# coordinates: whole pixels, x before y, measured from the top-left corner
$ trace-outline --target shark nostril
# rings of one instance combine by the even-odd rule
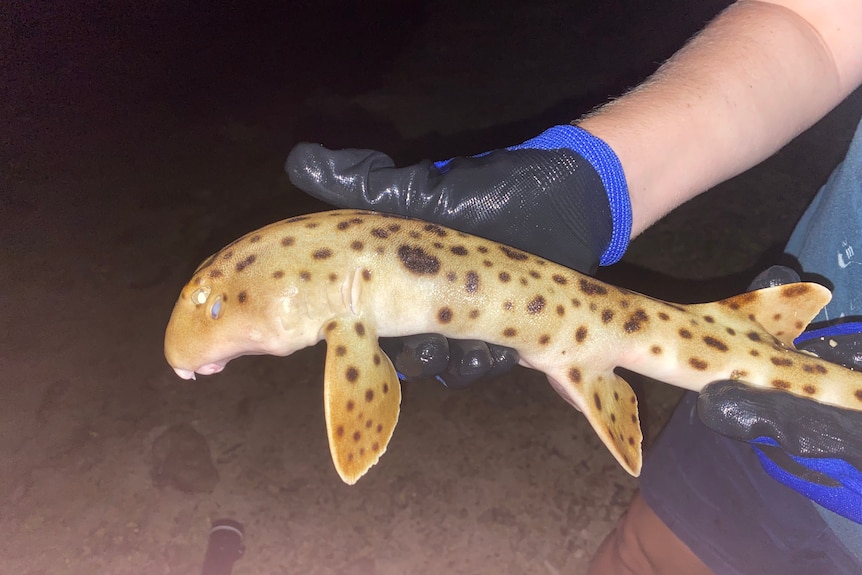
[[[191,301],[196,305],[200,305],[205,304],[209,296],[211,290],[208,286],[204,286],[195,290],[191,295]]]

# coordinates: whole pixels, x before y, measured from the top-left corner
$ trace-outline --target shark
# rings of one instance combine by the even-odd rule
[[[611,454],[628,473],[638,476],[642,463],[642,439],[636,394],[615,370],[619,367],[695,392],[716,380],[732,380],[862,412],[862,374],[794,349],[793,341],[832,296],[824,285],[802,282],[752,291],[715,302],[686,305],[663,301],[603,282],[524,251],[429,222],[385,213],[351,210],[335,210],[292,217],[244,235],[201,263],[179,295],[165,331],[164,352],[168,363],[183,380],[218,373],[235,357],[257,354],[284,356],[326,340],[323,386],[325,424],[333,464],[342,481],[352,485],[380,460],[391,439],[400,414],[401,382],[388,356],[380,349],[377,338],[436,332],[455,339],[475,339],[516,349],[522,366],[543,372],[560,396],[584,415]]]

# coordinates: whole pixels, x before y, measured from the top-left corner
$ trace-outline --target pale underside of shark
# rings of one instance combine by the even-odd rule
[[[609,285],[523,251],[427,222],[372,212],[339,210],[291,218],[245,235],[203,262],[180,294],[166,331],[165,352],[168,362],[183,379],[221,371],[229,360],[247,354],[288,355],[325,339],[327,343],[324,388],[326,428],[333,462],[342,480],[353,485],[385,452],[399,417],[401,390],[396,372],[376,338],[436,332],[451,338],[480,340],[517,349],[522,365],[544,372],[557,392],[584,415],[619,463],[631,474],[639,475],[642,459],[637,400],[630,386],[613,371],[618,366],[685,389],[700,390],[710,382],[730,379],[853,410],[862,410],[862,374],[794,350],[791,343],[832,296],[825,287],[811,283],[797,283],[751,292],[713,303],[683,305],[665,302]]]

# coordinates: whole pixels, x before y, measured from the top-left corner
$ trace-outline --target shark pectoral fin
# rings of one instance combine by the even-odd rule
[[[792,346],[794,340],[831,299],[831,293],[828,288],[815,283],[801,282],[766,288],[742,294],[716,302],[720,306],[759,323],[767,332],[786,345]],[[692,307],[704,307],[703,316],[710,313],[705,309],[715,304],[701,304]]]
[[[385,451],[391,438],[399,416],[401,396],[400,383],[392,363],[379,347],[374,327],[353,316],[342,316],[331,321],[323,328],[327,345],[324,384],[324,404],[327,433],[332,459],[338,473],[345,483],[352,485],[374,465]]]
[[[553,387],[570,403],[580,410],[585,416],[603,442],[617,460],[631,475],[636,476],[640,474],[642,463],[642,434],[639,421],[637,398],[628,383],[613,372],[595,373],[575,367],[570,367],[563,377],[550,377]]]

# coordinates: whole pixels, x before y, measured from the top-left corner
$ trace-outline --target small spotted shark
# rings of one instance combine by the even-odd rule
[[[398,374],[376,341],[380,338],[434,332],[453,338],[481,340],[517,349],[521,365],[544,372],[556,391],[582,413],[620,464],[633,476],[640,473],[642,439],[635,393],[613,370],[619,366],[679,387],[697,391],[712,381],[731,379],[846,408],[862,410],[862,375],[794,349],[792,341],[832,296],[827,288],[813,283],[796,283],[750,292],[713,303],[683,305],[666,302],[610,285],[514,248],[423,221],[373,212],[338,210],[285,219],[243,236],[203,262],[182,290],[165,332],[165,359],[183,379],[220,372],[231,359],[248,354],[286,356],[325,339],[324,401],[327,436],[334,465],[343,482],[355,484],[384,454],[399,417],[401,392]]]

